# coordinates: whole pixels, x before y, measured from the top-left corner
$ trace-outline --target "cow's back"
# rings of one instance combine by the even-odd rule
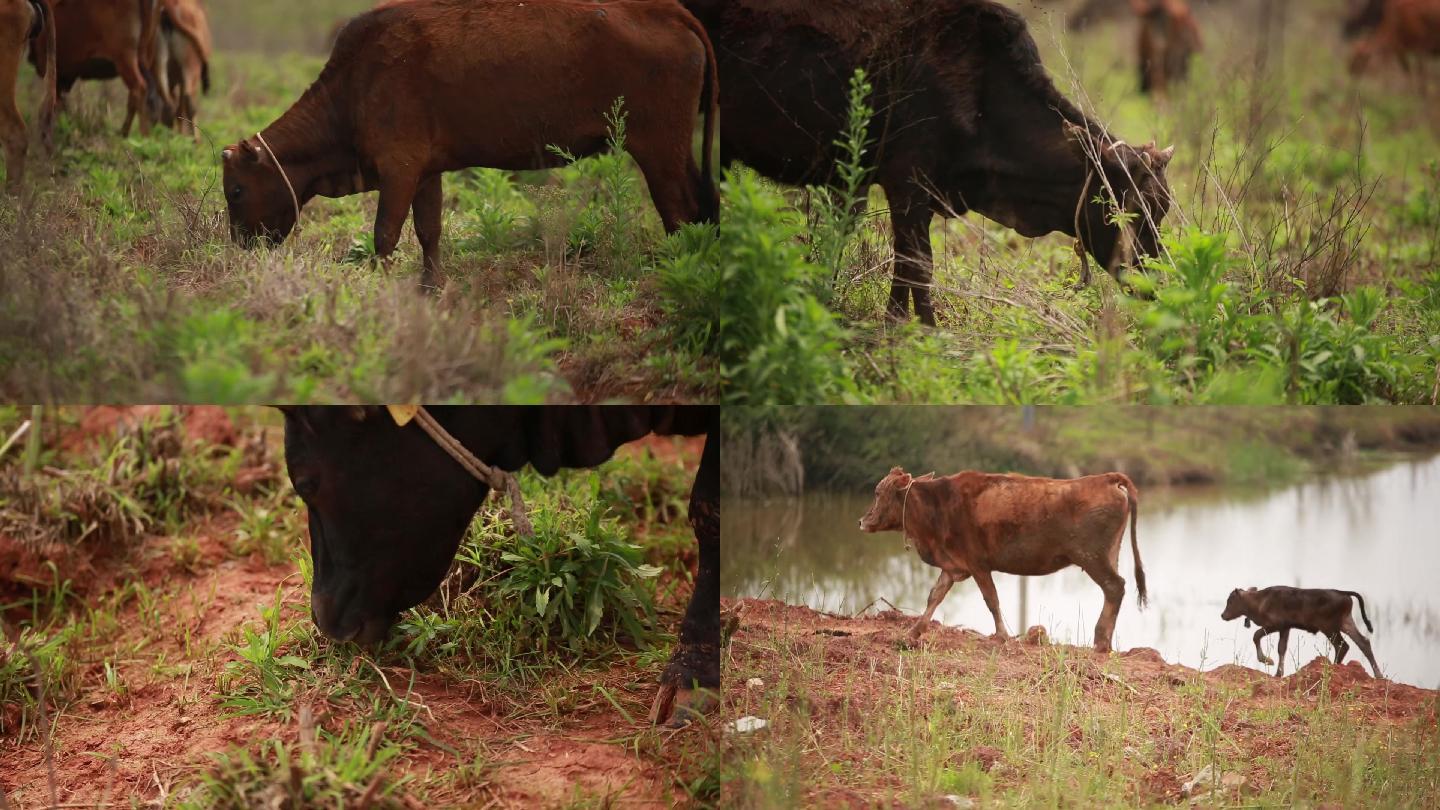
[[[1080,562],[1080,557],[1107,550],[1119,542],[1129,514],[1129,501],[1121,478],[1112,473],[1072,479],[1053,479],[1010,474],[971,473],[959,486],[963,502],[968,504],[977,542],[974,552],[997,569],[1011,573],[1044,574]]]
[[[705,48],[687,24],[688,14],[675,4],[629,1],[598,4],[543,0],[519,3],[460,0],[411,0],[384,6],[355,18],[341,30],[320,81],[328,82],[364,153],[385,152],[386,142],[398,140],[414,147],[413,155],[438,171],[480,165],[511,169],[533,168],[544,143],[582,154],[594,151],[607,137],[604,114],[622,96],[632,122],[682,101],[663,96],[668,88],[684,84],[683,68],[693,68],[696,97],[705,62]]]

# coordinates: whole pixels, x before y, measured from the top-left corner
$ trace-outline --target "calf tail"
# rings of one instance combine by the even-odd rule
[[[1368,631],[1373,633],[1373,627],[1366,614],[1364,601],[1362,596],[1358,592],[1348,591],[1341,591],[1344,593],[1355,598],[1359,604],[1362,616]]]
[[[715,149],[719,112],[719,78],[714,46],[702,24],[687,10],[682,9],[689,27],[702,44],[706,53],[700,111],[703,115],[703,124],[701,174],[701,191],[702,195],[700,215],[701,221],[715,223],[719,221],[720,204],[719,193],[715,180]]]
[[[1130,531],[1136,585],[1139,605],[1143,607],[1147,605],[1148,599],[1146,580],[1138,544],[1137,524],[1138,516],[1138,493],[1133,481],[1123,474],[1119,474],[1120,482],[1127,498],[1127,504],[1129,513]]]

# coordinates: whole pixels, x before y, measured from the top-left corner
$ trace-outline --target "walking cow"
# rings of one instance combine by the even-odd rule
[[[23,182],[25,160],[28,149],[27,131],[16,101],[17,85],[21,62],[28,45],[33,60],[45,82],[39,118],[39,127],[42,139],[48,147],[51,143],[56,88],[55,75],[56,36],[53,13],[47,0],[0,0],[0,143],[5,151],[6,187],[10,193],[17,192]]]
[[[1119,552],[1128,520],[1139,603],[1144,606],[1148,598],[1136,533],[1138,504],[1135,484],[1123,473],[1108,473],[1065,480],[966,471],[942,478],[930,476],[915,478],[897,466],[877,484],[874,501],[858,525],[865,532],[897,531],[914,544],[921,560],[942,570],[929,596],[926,611],[909,632],[912,644],[917,641],[952,585],[973,576],[995,621],[995,638],[1008,638],[991,572],[1042,576],[1076,564],[1100,586],[1106,599],[1094,632],[1094,648],[1104,653],[1112,650],[1114,626],[1125,591],[1125,581],[1118,571]]]

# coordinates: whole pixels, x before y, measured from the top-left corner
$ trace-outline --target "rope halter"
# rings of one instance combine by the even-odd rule
[[[516,477],[503,470],[486,464],[464,447],[462,443],[451,434],[422,406],[409,405],[405,406],[390,405],[386,408],[398,426],[403,427],[413,421],[473,477],[496,492],[506,492],[510,500],[510,520],[518,535],[528,538],[535,535]]]
[[[295,189],[287,173],[275,154],[260,132],[257,132],[256,138],[265,150],[281,175],[291,196],[295,214],[295,222],[294,226],[297,230],[300,221],[301,207]]]

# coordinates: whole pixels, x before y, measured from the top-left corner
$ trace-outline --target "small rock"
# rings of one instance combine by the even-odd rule
[[[1049,643],[1048,633],[1045,627],[1041,625],[1036,625],[1029,628],[1025,633],[1023,639],[1025,644],[1036,646],[1045,645]]]
[[[978,764],[982,770],[988,772],[995,768],[996,764],[1003,758],[1003,752],[997,748],[981,745],[970,750],[967,757]]]
[[[978,806],[974,799],[968,797],[951,794],[943,796],[944,801],[949,803],[950,806],[958,808],[974,808]]]
[[[754,716],[745,716],[726,724],[725,728],[726,732],[733,733],[746,734],[761,730],[768,726],[768,721]]]
[[[1181,795],[1186,797],[1204,792],[1210,789],[1214,780],[1214,773],[1211,765],[1206,765],[1191,780],[1184,783],[1181,788]]]
[[[751,677],[746,682],[747,689],[757,689],[765,687],[764,681],[758,677]]]

